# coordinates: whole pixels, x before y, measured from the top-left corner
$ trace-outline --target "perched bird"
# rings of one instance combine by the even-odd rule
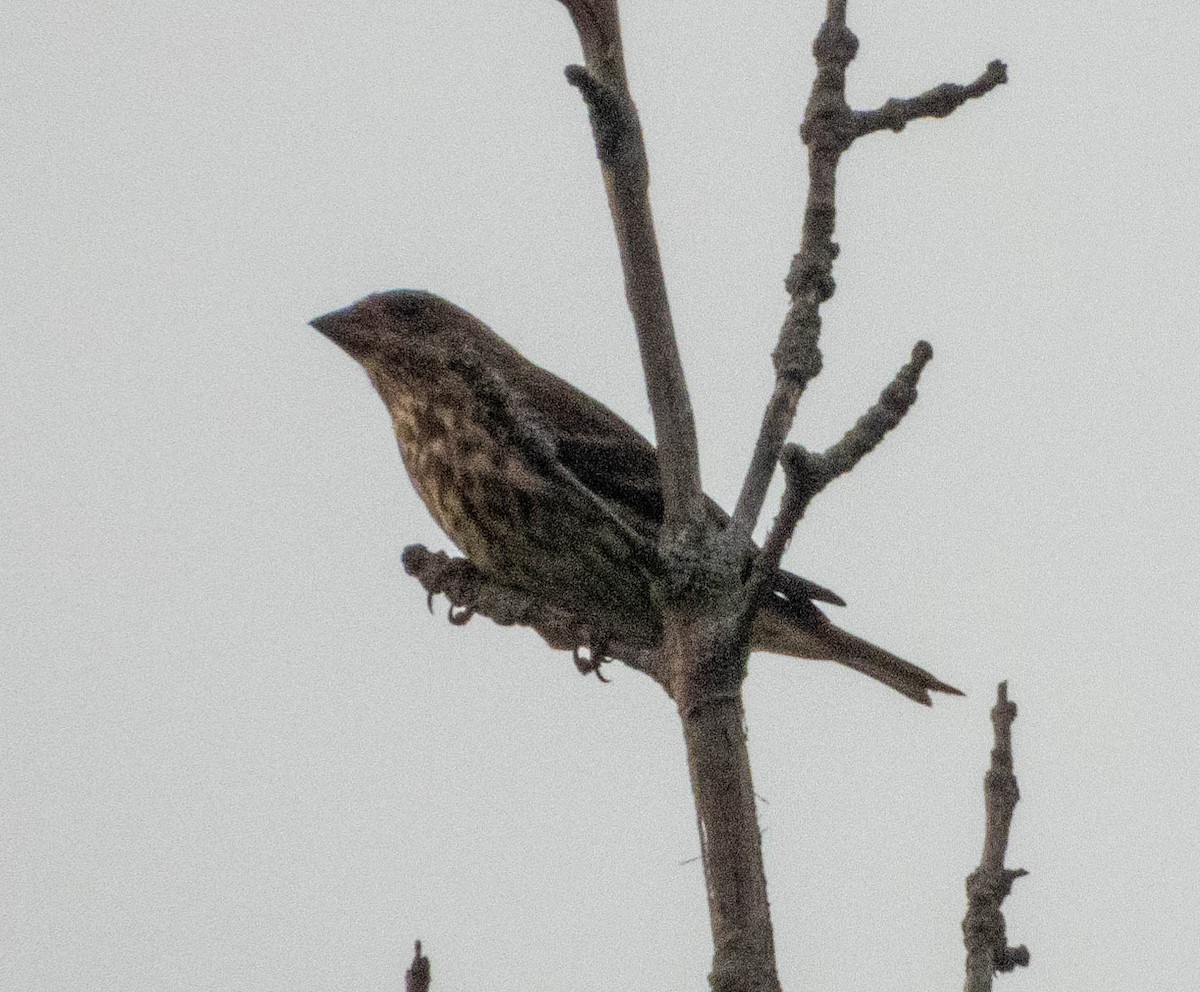
[[[657,545],[663,506],[655,447],[609,408],[526,359],[470,313],[428,292],[400,290],[375,294],[310,322],[363,366],[388,409],[409,478],[438,524],[482,573],[564,609],[631,645],[653,647],[661,641],[662,621],[650,589],[664,569]],[[845,605],[834,593],[780,569],[752,628],[752,648],[796,657],[835,660],[866,674],[928,706],[931,691],[961,694],[924,670],[833,625],[812,601]],[[729,517],[710,499],[713,520],[725,524]]]

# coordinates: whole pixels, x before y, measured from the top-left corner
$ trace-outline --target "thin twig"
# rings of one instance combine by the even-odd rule
[[[625,282],[626,296],[635,327],[654,422],[664,503],[663,542],[673,546],[705,520],[695,423],[674,331],[648,194],[649,173],[639,117],[631,95],[624,66],[617,0],[560,0],[573,16],[587,66],[569,65],[565,71],[569,83],[578,89],[587,106],[618,244]]]
[[[800,134],[808,147],[809,184],[799,252],[794,257],[786,283],[792,301],[773,356],[776,372],[776,385],[767,406],[750,465],[737,502],[729,531],[731,541],[747,542],[761,511],[783,445],[794,421],[796,405],[808,382],[820,372],[822,361],[818,345],[821,322],[819,306],[834,293],[832,268],[838,249],[832,238],[835,226],[836,169],[840,156],[849,144],[842,123],[851,113],[845,99],[845,70],[857,52],[857,40],[845,25],[845,0],[830,0],[826,17],[812,46],[817,70]]]
[[[967,86],[951,83],[944,83],[916,97],[906,99],[892,98],[877,110],[855,112],[855,138],[885,129],[899,132],[911,121],[924,117],[939,118],[946,117],[969,99],[980,97],[1007,81],[1007,66],[1001,60],[993,60],[979,78]]]
[[[923,369],[933,357],[933,350],[928,342],[918,341],[912,350],[910,361],[899,370],[889,385],[882,391],[879,399],[837,443],[820,456],[822,486],[840,475],[847,473],[868,453],[878,445],[886,434],[897,426],[917,399],[917,387]]]
[[[1024,869],[1005,869],[1004,864],[1012,816],[1020,796],[1013,766],[1011,726],[1017,715],[1016,705],[1008,699],[1006,681],[998,685],[996,704],[991,711],[995,741],[989,769],[984,778],[986,817],[985,835],[981,863],[966,880],[968,907],[962,926],[967,951],[965,992],[991,992],[993,974],[1028,965],[1031,955],[1024,945],[1013,948],[1007,945],[1006,924],[1001,908],[1014,880],[1027,874]]]
[[[770,530],[756,564],[755,588],[751,595],[757,596],[762,585],[774,574],[798,524],[812,499],[835,478],[849,472],[862,458],[879,444],[887,433],[898,425],[917,398],[917,386],[924,367],[932,358],[932,347],[926,342],[920,341],[914,346],[910,361],[899,370],[876,402],[838,442],[822,453],[813,453],[796,444],[785,444],[780,459],[785,473],[785,488],[779,513]]]

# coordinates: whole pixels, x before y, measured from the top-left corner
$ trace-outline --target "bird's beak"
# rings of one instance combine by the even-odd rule
[[[368,328],[356,313],[356,307],[352,305],[341,309],[329,312],[310,321],[310,325],[353,356],[358,357],[369,340]]]
[[[329,312],[310,321],[310,325],[327,336],[336,339],[338,334],[338,329],[352,320],[353,305],[341,309]]]

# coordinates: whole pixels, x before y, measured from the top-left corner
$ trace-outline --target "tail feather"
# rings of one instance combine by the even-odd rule
[[[943,682],[923,669],[834,625],[811,603],[790,602],[785,604],[774,598],[763,605],[756,619],[752,636],[752,648],[794,657],[833,660],[871,677],[924,705],[932,705],[930,691],[963,696],[961,691]]]

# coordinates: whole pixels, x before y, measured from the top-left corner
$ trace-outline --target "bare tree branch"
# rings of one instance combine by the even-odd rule
[[[705,519],[694,418],[676,342],[649,199],[649,173],[640,123],[625,73],[616,0],[560,0],[572,15],[583,49],[587,66],[570,65],[564,70],[569,83],[577,88],[587,105],[619,249],[628,303],[635,325],[654,423],[664,501],[663,546],[672,546]]]
[[[768,404],[750,465],[737,502],[729,530],[731,541],[748,541],[762,509],[768,487],[794,418],[797,401],[809,382],[820,372],[822,361],[818,343],[821,321],[818,307],[833,294],[832,267],[838,249],[832,238],[835,225],[836,169],[841,153],[849,145],[839,125],[851,113],[845,99],[845,71],[857,51],[858,41],[845,25],[846,5],[844,0],[829,0],[826,17],[812,46],[817,69],[801,132],[808,149],[809,184],[799,252],[794,257],[786,283],[792,302],[773,355],[777,382]]]
[[[845,72],[857,51],[858,40],[846,26],[846,0],[829,0],[826,17],[812,48],[818,69],[800,132],[809,150],[809,187],[799,252],[795,255],[785,284],[792,299],[774,355],[776,385],[764,413],[760,432],[729,530],[730,541],[746,543],[757,521],[779,458],[794,420],[797,403],[808,383],[820,372],[822,360],[818,345],[821,326],[820,305],[834,294],[832,270],[839,246],[834,242],[836,170],[840,157],[856,138],[888,126],[899,131],[907,121],[924,116],[946,116],[969,98],[981,96],[1007,79],[1005,64],[994,60],[979,79],[965,87],[946,84],[911,100],[893,100],[877,111],[853,112],[845,99]]]
[[[414,544],[403,549],[402,560],[406,573],[418,579],[427,592],[427,604],[432,612],[434,595],[445,595],[451,604],[446,618],[454,625],[464,625],[476,615],[485,616],[502,626],[520,625],[533,629],[554,649],[571,651],[578,669],[585,674],[595,673],[604,682],[599,666],[605,661],[619,661],[652,677],[671,693],[660,653],[646,646],[626,643],[577,619],[565,610],[541,602],[522,591],[486,578],[467,558],[452,558],[444,552],[433,552],[422,545]],[[579,653],[585,649],[589,652],[586,658]]]
[[[883,390],[877,403],[873,405],[839,441],[820,456],[818,476],[822,481],[822,488],[836,477],[850,471],[860,460],[880,443],[886,433],[897,427],[918,397],[917,388],[923,369],[933,357],[933,350],[928,342],[920,341],[913,347],[910,360],[897,373],[890,384]]]
[[[991,711],[995,740],[990,766],[984,778],[986,817],[985,836],[981,863],[966,880],[968,907],[962,926],[967,951],[965,992],[990,992],[995,971],[1007,972],[1030,963],[1030,953],[1024,945],[1013,948],[1007,945],[1006,924],[1000,905],[1010,892],[1014,880],[1027,874],[1024,869],[1005,869],[1004,864],[1012,816],[1019,798],[1019,790],[1013,768],[1011,726],[1017,715],[1016,705],[1008,700],[1006,681],[998,685],[996,704]]]
[[[559,0],[567,9],[575,25],[587,63],[591,66],[613,63],[607,72],[624,74],[623,56],[620,32],[618,4],[613,0]]]
[[[588,66],[567,68],[567,79],[578,88],[587,105],[625,274],[626,293],[635,324],[655,423],[664,506],[660,544],[669,575],[662,589],[664,683],[675,699],[680,714],[697,817],[714,951],[710,984],[714,992],[780,992],[740,693],[748,648],[748,629],[740,631],[737,619],[742,615],[738,560],[740,550],[722,539],[707,512],[700,477],[694,421],[673,331],[648,198],[649,176],[640,128],[621,59],[615,0],[566,0],[580,34]]]
[[[753,529],[792,424],[799,396],[821,369],[819,305],[833,294],[836,167],[841,155],[867,124],[854,115],[845,101],[845,72],[859,44],[845,24],[846,0],[831,0],[813,48],[817,71],[801,134],[809,150],[809,188],[800,246],[785,284],[793,300],[773,356],[776,384],[727,535],[717,535],[705,513],[693,416],[678,355],[648,197],[649,173],[640,124],[625,74],[616,0],[560,0],[572,14],[587,65],[567,67],[566,76],[586,103],[608,197],[654,418],[665,508],[660,542],[671,576],[662,586],[663,635],[657,658],[646,669],[674,695],[681,717],[699,829],[714,947],[710,984],[714,992],[779,992],[778,979],[741,699],[750,625],[765,571],[761,554],[749,589],[740,576]],[[811,456],[796,447],[788,457],[790,491],[765,556],[776,563],[808,501],[834,476],[848,470],[900,420],[915,395],[915,382],[930,353],[925,344],[860,423],[824,455]],[[442,588],[467,609],[531,625],[553,644],[572,647],[600,640],[602,654],[613,654],[613,644],[529,599],[473,579],[471,589],[455,589],[455,568],[439,573],[424,568],[426,589]],[[922,103],[921,110],[943,107],[944,99]]]
[[[854,113],[845,101],[845,74],[859,43],[846,26],[846,0],[828,0],[827,15],[812,47],[818,69],[800,133],[809,151],[809,187],[800,245],[785,283],[792,300],[773,357],[777,381],[727,535],[702,493],[694,417],[678,351],[649,199],[650,176],[642,130],[624,66],[617,0],[562,0],[576,27],[586,62],[564,70],[586,105],[610,208],[655,425],[663,509],[659,539],[665,571],[655,559],[650,597],[657,609],[644,629],[608,615],[603,630],[521,590],[486,576],[468,560],[414,545],[404,550],[403,565],[426,588],[430,609],[437,593],[450,599],[449,622],[461,626],[480,613],[501,625],[527,625],[554,647],[570,650],[580,671],[601,676],[601,664],[616,659],[651,676],[674,698],[681,719],[700,837],[714,952],[710,984],[713,992],[780,992],[741,694],[757,597],[809,502],[833,477],[848,471],[898,423],[915,399],[917,380],[932,351],[922,342],[876,404],[843,439],[819,456],[785,444],[801,393],[820,370],[820,305],[834,293],[836,166],[854,139],[885,127],[899,130],[912,118],[943,115],[1004,81],[1004,66],[998,62],[968,88],[945,85],[909,101],[890,101],[880,110]],[[365,365],[395,417],[397,435],[411,471],[403,418],[421,420],[405,407],[424,402],[422,391],[391,371],[386,377],[372,357],[332,329],[356,305],[313,322]],[[745,580],[753,530],[781,452],[788,480],[783,506],[749,586]],[[993,828],[989,777],[989,838],[967,919],[994,923],[975,899],[1007,887],[1018,873],[1003,872],[1003,842],[999,854],[1000,882],[986,874]],[[458,509],[442,513],[414,471],[414,482],[450,536],[466,533],[452,517],[476,517],[475,501],[461,491]],[[405,978],[407,992],[429,992],[430,966],[419,941]],[[447,395],[478,404],[492,395],[480,376],[454,371],[461,387]],[[572,552],[580,542],[568,540],[508,544],[522,554]],[[992,968],[1012,967],[1022,952],[1005,949],[1001,916],[999,951],[987,950]],[[565,569],[531,574],[556,583],[542,592],[552,599],[575,573]],[[896,677],[889,681],[856,656],[846,662],[921,700]],[[362,303],[389,307],[414,293],[377,294]],[[607,571],[579,589],[591,597],[615,579]],[[434,418],[454,436],[459,422],[431,404]],[[430,461],[470,461],[453,445]],[[986,931],[963,923],[969,950]],[[560,461],[555,481],[568,474],[580,490],[589,488]],[[656,499],[653,513],[635,512],[647,527],[659,523]],[[512,439],[494,438],[503,457],[511,455]],[[556,525],[569,520],[570,510],[543,517]],[[469,487],[454,472],[446,489]],[[931,688],[955,692],[922,672]],[[461,333],[470,316],[454,308]],[[795,576],[787,577],[805,593],[814,590]],[[379,313],[392,323],[401,317],[387,308]],[[555,446],[548,442],[541,453],[549,463]],[[609,516],[634,509],[616,502]],[[863,651],[870,646],[839,630]],[[485,552],[493,537],[478,538]],[[618,599],[625,613],[631,598]]]
[[[917,399],[917,385],[924,367],[932,358],[932,348],[926,341],[920,341],[913,348],[911,360],[900,369],[876,402],[838,442],[822,453],[814,453],[794,444],[785,445],[781,455],[785,476],[785,489],[779,514],[770,531],[756,565],[760,583],[764,582],[777,568],[796,527],[812,499],[835,478],[850,471],[861,459],[881,442],[885,434],[897,426]]]
[[[854,136],[859,137],[876,131],[888,129],[899,133],[910,121],[925,117],[938,118],[946,117],[969,99],[981,97],[997,86],[1007,82],[1007,67],[1001,60],[993,60],[979,78],[966,86],[950,83],[944,83],[916,97],[907,99],[891,98],[878,110],[854,112],[855,125]]]

